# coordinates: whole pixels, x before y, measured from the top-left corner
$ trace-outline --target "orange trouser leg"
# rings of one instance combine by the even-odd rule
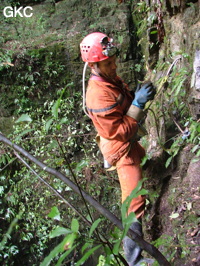
[[[141,180],[142,178],[142,171],[140,166],[138,162],[140,161],[140,157],[137,157],[137,150],[136,152],[135,150],[134,156],[131,156],[134,151],[130,151],[127,156],[127,154],[126,154],[120,158],[120,159],[116,164],[119,179],[121,188],[122,196],[122,202],[126,199],[137,186],[140,179]],[[137,218],[138,218],[142,217],[144,213],[145,201],[145,196],[140,195],[132,200],[128,210],[128,214],[131,212],[135,212]],[[133,157],[136,157],[135,161]]]

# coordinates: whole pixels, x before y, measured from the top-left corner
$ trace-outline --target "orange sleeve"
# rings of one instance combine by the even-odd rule
[[[138,128],[137,121],[131,117],[124,114],[124,109],[121,105],[117,103],[116,99],[116,95],[112,94],[106,87],[99,86],[101,87],[89,88],[87,94],[86,101],[88,110],[90,114],[95,127],[99,135],[107,139],[116,140],[120,141],[125,142],[129,141],[137,132]],[[130,101],[125,100],[129,106],[130,105]],[[126,105],[126,102],[123,104]]]

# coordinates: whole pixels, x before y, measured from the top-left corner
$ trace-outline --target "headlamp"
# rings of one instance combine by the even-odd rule
[[[102,54],[106,56],[111,57],[114,55],[118,53],[118,48],[112,44],[113,40],[114,39],[110,39],[110,41],[107,36],[105,38],[104,36],[100,42],[102,46]]]

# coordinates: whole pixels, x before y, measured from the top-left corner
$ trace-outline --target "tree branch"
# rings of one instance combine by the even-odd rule
[[[51,190],[68,206],[76,212],[76,214],[78,214],[87,225],[91,227],[92,225],[92,223],[86,218],[70,203],[55,189],[47,182],[40,176],[37,173],[34,169],[32,169],[30,165],[15,151],[14,152],[17,158],[33,173],[36,176]],[[111,243],[102,235],[98,232],[98,235],[96,232],[96,234],[100,241],[104,244],[106,243],[112,252],[112,248],[113,248]],[[128,266],[128,264],[120,253],[119,253],[117,257],[114,253],[114,255],[117,261],[118,259],[118,257],[123,262],[125,266]],[[120,265],[119,263],[118,261],[118,265]],[[80,188],[79,189],[80,191]]]
[[[42,182],[51,190],[68,206],[82,218],[84,222],[88,224],[90,226],[92,226],[92,223],[83,216],[74,206],[70,203],[55,189],[47,182],[40,176],[37,173],[34,169],[30,167],[26,161],[15,151],[15,154],[18,159],[30,170],[33,174],[39,178],[41,182]]]
[[[0,133],[0,141],[7,145],[11,147],[16,151],[20,152],[20,153],[38,166],[44,171],[48,172],[50,174],[55,176],[60,179],[79,195],[80,195],[80,191],[78,187],[68,178],[64,175],[58,171],[50,167],[49,167],[42,162],[37,159],[21,147],[12,142],[7,138]],[[158,261],[161,266],[170,266],[170,264],[157,248],[147,242],[140,236],[136,233],[129,229],[128,234],[128,236],[132,239],[144,250],[152,256]],[[121,221],[114,215],[108,210],[105,208],[89,195],[82,190],[82,194],[86,201],[95,208],[95,209],[109,220],[121,230],[123,230],[123,226]]]

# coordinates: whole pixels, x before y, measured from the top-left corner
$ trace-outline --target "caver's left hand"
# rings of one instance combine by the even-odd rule
[[[145,105],[149,100],[153,100],[156,93],[156,89],[153,85],[153,84],[149,82],[141,86],[142,85],[138,85],[138,86],[135,92],[135,97],[133,101],[132,100],[132,105],[134,105],[140,108],[140,109],[144,109]]]

